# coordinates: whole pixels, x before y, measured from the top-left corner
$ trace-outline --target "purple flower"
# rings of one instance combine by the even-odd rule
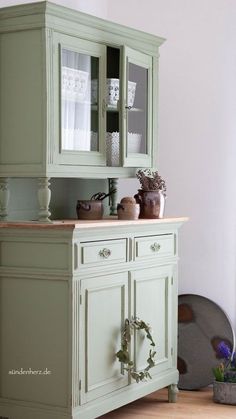
[[[225,359],[228,360],[231,358],[231,351],[228,345],[227,346],[223,340],[222,342],[220,342],[217,348],[218,353],[220,357]]]

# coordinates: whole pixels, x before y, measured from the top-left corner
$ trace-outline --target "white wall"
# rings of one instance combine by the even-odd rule
[[[108,18],[117,22],[135,27],[167,38],[160,51],[159,167],[161,175],[166,179],[168,188],[167,215],[186,215],[190,217],[189,222],[182,229],[180,237],[180,293],[196,293],[210,298],[222,306],[236,325],[236,272],[235,265],[236,243],[235,237],[236,205],[236,52],[235,44],[236,34],[236,0],[118,0],[109,0]],[[137,186],[130,182],[128,191],[122,181],[123,194],[132,193]]]
[[[236,325],[236,268],[235,264],[236,242],[235,236],[236,206],[235,192],[236,188],[236,116],[236,50],[235,46],[236,32],[236,0],[230,0],[65,0],[56,0],[57,3],[80,10],[165,37],[167,41],[161,48],[160,66],[159,163],[160,174],[167,180],[168,194],[166,215],[189,216],[190,220],[182,229],[180,237],[180,293],[195,293],[207,296],[221,305]],[[134,193],[137,188],[137,181],[120,181],[120,196]],[[30,1],[14,0],[0,0],[1,7]]]

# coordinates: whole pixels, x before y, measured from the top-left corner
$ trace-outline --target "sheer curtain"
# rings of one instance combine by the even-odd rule
[[[62,70],[61,74],[62,80],[61,112],[62,116],[62,140],[62,149],[66,150],[91,151],[91,108],[90,104],[91,90],[91,57],[87,55],[64,49],[62,49]]]

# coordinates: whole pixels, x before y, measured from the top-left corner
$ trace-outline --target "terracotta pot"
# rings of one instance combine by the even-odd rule
[[[103,205],[101,201],[102,200],[79,200],[78,199],[76,208],[78,219],[89,220],[97,220],[102,219],[103,213]]]
[[[140,206],[138,204],[132,203],[121,203],[117,205],[117,209],[118,219],[121,220],[137,220],[139,217],[140,210]]]
[[[236,383],[224,382],[214,381],[213,384],[213,401],[217,403],[236,405]]]
[[[139,189],[138,193],[133,197],[135,198],[137,203],[140,204],[140,213],[139,218],[152,219],[158,218],[162,218],[164,213],[164,210],[165,198],[161,191],[159,190],[149,190],[151,191]]]

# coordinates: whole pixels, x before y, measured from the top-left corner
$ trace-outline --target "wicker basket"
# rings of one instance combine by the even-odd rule
[[[117,166],[115,167],[120,166],[120,145],[119,132],[107,132],[106,135],[106,149],[107,161],[107,165],[112,167]],[[141,147],[142,135],[137,133],[128,133],[128,153],[140,153],[141,151]]]
[[[106,135],[106,147],[107,165],[109,166],[116,167],[120,166],[120,147],[119,136],[119,132],[107,132]]]

